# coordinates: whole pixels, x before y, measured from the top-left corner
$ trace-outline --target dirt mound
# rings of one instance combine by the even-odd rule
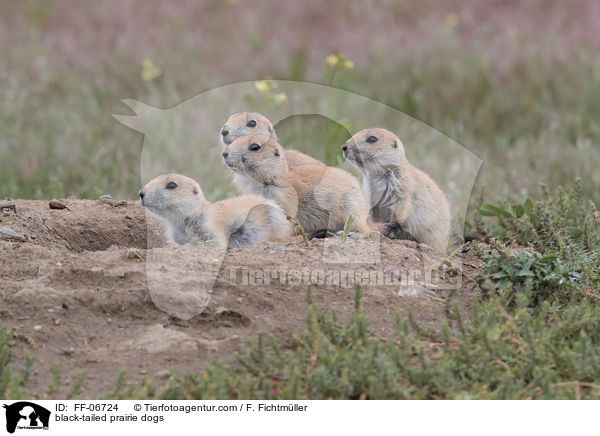
[[[96,201],[68,199],[57,202],[64,205],[65,209],[50,209],[49,202],[21,200],[7,202],[16,206],[16,214],[13,208],[5,208],[0,219],[1,226],[10,228],[27,239],[30,244],[46,246],[60,246],[76,252],[87,251],[105,250],[112,246],[147,248],[145,212],[137,203],[105,199]],[[159,223],[153,222],[150,228],[158,235],[160,231]]]
[[[51,379],[50,367],[59,361],[65,386],[87,368],[88,375],[79,395],[95,399],[110,389],[120,370],[125,370],[131,379],[138,379],[144,374],[159,378],[168,377],[168,371],[198,372],[210,358],[230,359],[242,346],[242,340],[264,330],[291,344],[291,336],[303,328],[307,286],[311,284],[316,304],[336,310],[341,319],[346,319],[353,307],[353,285],[355,280],[363,281],[364,307],[374,332],[385,337],[393,329],[395,311],[405,316],[410,308],[423,327],[437,328],[444,319],[444,305],[449,285],[459,281],[460,285],[455,297],[466,310],[471,298],[470,279],[480,263],[466,254],[463,258],[443,259],[428,249],[412,242],[381,240],[374,254],[372,241],[334,238],[319,241],[309,247],[299,238],[284,244],[269,243],[228,251],[217,268],[218,274],[197,312],[184,317],[172,316],[171,307],[191,295],[178,280],[184,275],[207,271],[208,257],[217,255],[206,248],[163,246],[161,225],[151,217],[147,220],[143,209],[135,202],[66,200],[66,209],[50,209],[47,201],[14,201],[17,210],[5,209],[0,213],[0,227],[10,229],[23,239],[0,233],[0,326],[15,329],[15,347],[19,355],[28,352],[37,358],[34,386],[40,386],[32,395],[44,396]],[[442,276],[434,285],[426,286],[420,272],[436,269],[448,261]],[[373,253],[378,259],[360,264],[352,263],[353,259],[368,259]]]

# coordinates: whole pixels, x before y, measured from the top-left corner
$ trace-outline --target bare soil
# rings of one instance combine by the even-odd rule
[[[379,248],[380,261],[357,264],[347,259],[361,259],[372,244],[366,240],[332,238],[319,241],[308,247],[300,237],[287,243],[268,243],[228,251],[224,256],[217,277],[200,314],[192,310],[184,316],[174,316],[158,308],[166,301],[174,302],[176,315],[180,295],[167,283],[148,279],[150,271],[181,276],[182,271],[200,272],[209,262],[204,256],[218,257],[219,253],[207,248],[163,246],[161,223],[146,214],[137,202],[60,199],[67,209],[50,209],[48,201],[13,200],[17,210],[0,210],[0,227],[7,227],[24,237],[24,241],[0,233],[0,327],[14,330],[13,345],[18,357],[28,353],[37,359],[31,395],[44,398],[51,379],[50,369],[55,362],[60,364],[63,383],[56,397],[61,399],[83,370],[89,373],[78,395],[84,398],[98,398],[111,389],[120,370],[126,371],[128,380],[138,380],[145,374],[160,381],[168,379],[170,371],[199,372],[211,358],[230,360],[243,348],[243,339],[264,331],[291,345],[293,335],[302,331],[306,306],[307,286],[312,283],[313,300],[320,306],[334,309],[342,320],[346,320],[353,307],[353,280],[336,276],[335,271],[358,271],[365,278],[371,274],[403,280],[392,284],[378,283],[372,279],[363,286],[363,305],[374,334],[384,337],[394,329],[394,313],[406,316],[410,308],[422,327],[436,329],[445,318],[444,306],[449,292],[443,284],[462,282],[454,296],[463,310],[468,310],[472,296],[471,285],[481,261],[467,253],[451,259],[442,282],[435,288],[422,286],[418,278],[413,283],[404,275],[406,271],[422,270],[424,265],[440,265],[444,259],[427,248],[413,242],[382,239]],[[331,264],[332,253],[343,257]]]

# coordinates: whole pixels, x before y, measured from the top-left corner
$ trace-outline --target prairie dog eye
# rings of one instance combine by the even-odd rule
[[[178,187],[177,183],[173,182],[169,182],[165,187],[166,189],[171,190],[176,189]]]
[[[249,146],[249,150],[254,151],[260,150],[261,146],[256,143],[254,143]]]
[[[374,136],[369,136],[366,140],[366,142],[370,143],[374,143],[378,141],[378,138]]]
[[[247,123],[247,127],[252,127],[250,128],[256,127],[257,124],[255,120],[251,120]]]

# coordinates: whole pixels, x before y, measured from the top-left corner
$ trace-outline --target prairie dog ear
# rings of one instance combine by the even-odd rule
[[[193,189],[193,194],[196,195],[199,193],[198,189],[195,185]]]
[[[398,148],[398,145],[396,140],[394,140],[392,144],[393,149],[394,148]]]
[[[280,154],[279,149],[275,149],[275,156],[280,156]]]

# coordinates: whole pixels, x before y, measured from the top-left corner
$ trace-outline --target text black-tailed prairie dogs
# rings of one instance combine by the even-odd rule
[[[425,243],[441,253],[447,249],[450,229],[450,215],[448,203],[443,193],[427,174],[413,166],[407,161],[403,145],[399,138],[391,132],[380,128],[369,128],[358,132],[342,145],[343,155],[364,174],[363,190],[368,200],[372,219],[376,222],[387,223],[383,231],[400,228],[420,242]]]
[[[205,198],[199,184],[190,178],[176,173],[157,176],[139,191],[140,203],[151,212],[160,217],[166,224],[168,241],[180,244],[207,242],[213,243],[219,247],[236,248],[267,241],[279,241],[291,237],[293,229],[284,212],[274,202],[256,195],[244,195],[212,203]]]
[[[323,164],[299,166],[291,170],[286,158],[287,154],[276,140],[267,135],[241,136],[231,143],[223,153],[224,162],[234,173],[243,175],[247,183],[243,191],[263,196],[277,202],[290,217],[296,217],[306,232],[338,231],[342,229],[351,215],[355,231],[365,234],[373,232],[368,223],[368,205],[361,191],[359,182],[350,174],[343,170],[327,166]]]

